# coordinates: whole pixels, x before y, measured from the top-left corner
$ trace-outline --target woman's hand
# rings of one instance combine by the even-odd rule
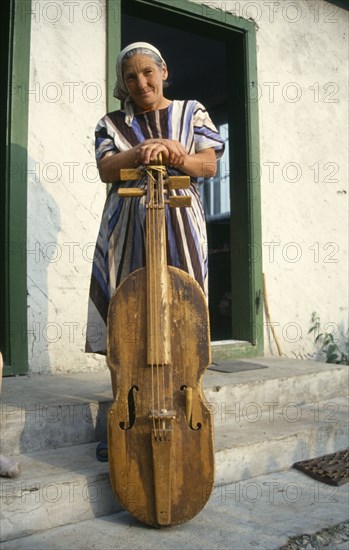
[[[174,165],[180,166],[184,164],[186,158],[187,158],[188,154],[184,147],[179,141],[166,139],[162,140],[168,151],[168,160],[167,164],[171,166],[176,166]]]
[[[160,153],[162,154],[162,159],[164,163],[168,158],[168,150],[164,144],[159,140],[147,140],[143,142],[136,147],[135,154],[135,165],[146,165],[152,162],[156,161]]]
[[[136,154],[136,164],[148,164],[151,162],[156,160],[160,153],[162,154],[162,163],[170,165],[177,165],[179,166],[183,164],[187,156],[187,152],[181,143],[175,140],[163,139],[150,139],[144,141],[137,147]]]

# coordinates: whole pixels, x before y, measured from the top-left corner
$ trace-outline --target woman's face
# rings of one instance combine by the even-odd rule
[[[137,54],[126,60],[123,66],[123,77],[130,96],[135,103],[139,107],[139,111],[153,110],[161,108],[164,104],[165,99],[163,95],[163,82],[167,77],[167,70],[165,66],[160,69],[148,55]]]

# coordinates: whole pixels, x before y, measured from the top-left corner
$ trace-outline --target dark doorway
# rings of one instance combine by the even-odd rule
[[[226,142],[226,151],[219,163],[217,176],[204,182],[200,189],[207,219],[209,259],[209,302],[211,333],[212,340],[232,339],[231,275],[231,222],[229,160],[228,96],[227,73],[227,47],[225,41],[207,35],[207,29],[189,30],[187,21],[183,18],[171,18],[171,25],[165,24],[164,20],[156,20],[156,13],[149,9],[140,17],[136,14],[132,3],[124,2],[121,23],[121,48],[132,42],[141,41],[150,42],[160,50],[167,64],[169,72],[169,86],[166,90],[166,96],[170,99],[196,99],[204,105]]]

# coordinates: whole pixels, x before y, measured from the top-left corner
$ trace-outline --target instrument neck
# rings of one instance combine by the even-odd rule
[[[163,181],[163,177],[161,171],[156,171],[153,177],[149,177],[147,205],[146,232],[146,263],[147,285],[147,352],[149,365],[165,365],[171,363],[169,322],[167,254],[166,247],[166,232]]]

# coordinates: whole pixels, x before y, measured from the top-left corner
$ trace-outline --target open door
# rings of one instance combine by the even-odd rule
[[[228,136],[227,90],[226,73],[226,48],[224,42],[195,34],[191,32],[157,23],[123,13],[122,17],[121,38],[122,47],[132,42],[141,40],[152,43],[160,50],[169,68],[168,88],[164,94],[170,99],[197,99],[206,107],[211,117],[224,135]],[[227,150],[219,164],[217,177],[209,181],[202,181],[200,188],[204,204],[208,227],[209,271],[209,295],[211,330],[211,339],[216,340],[229,339],[231,335],[231,307],[222,307],[223,299],[231,294],[230,237],[230,208],[229,177],[226,173],[229,160],[228,138],[226,140]]]
[[[256,87],[255,30],[253,23],[237,18],[224,12],[185,1],[121,0],[120,49],[132,42],[143,41],[152,43],[160,50],[168,66],[169,74],[169,86],[164,94],[170,99],[196,99],[204,104],[226,143],[226,151],[219,163],[217,177],[202,183],[201,192],[207,220],[209,259],[209,302],[212,342],[223,342],[224,354],[233,355],[233,341],[243,341],[247,344],[241,355],[263,354],[262,281],[261,253],[256,257],[255,250],[261,250],[260,207],[259,181],[253,168],[259,161],[258,136],[258,110],[253,91]]]

